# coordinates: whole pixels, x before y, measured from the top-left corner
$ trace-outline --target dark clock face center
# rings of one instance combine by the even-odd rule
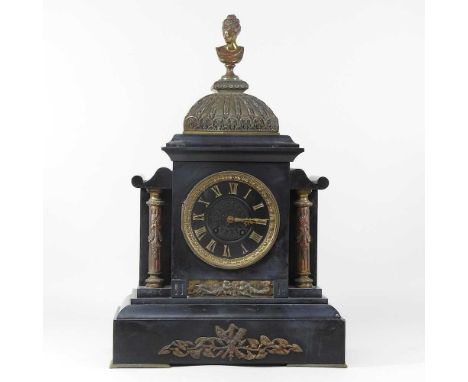
[[[228,217],[249,218],[251,214],[251,210],[247,203],[238,197],[230,195],[226,195],[218,198],[207,208],[207,227],[213,237],[224,243],[233,242],[244,239],[251,231],[250,227],[240,222],[236,222],[228,223]]]
[[[271,192],[261,181],[249,174],[235,171],[225,171],[210,175],[195,185],[188,195],[183,205],[182,214],[183,231],[187,242],[194,254],[209,264],[227,269],[238,269],[252,264],[268,253],[276,238],[279,226],[279,217],[277,204]]]
[[[227,258],[236,258],[244,256],[253,252],[259,247],[266,236],[269,228],[269,214],[266,201],[254,187],[239,181],[235,182],[229,181],[220,181],[203,187],[201,194],[196,200],[192,214],[191,225],[196,238],[200,245],[213,256]]]

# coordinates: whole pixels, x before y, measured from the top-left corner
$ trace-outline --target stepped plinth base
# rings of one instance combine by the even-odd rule
[[[266,365],[345,366],[345,322],[334,307],[323,302],[323,299],[281,299],[281,303],[269,298],[258,299],[254,302],[238,299],[234,305],[232,299],[204,299],[197,303],[197,298],[181,299],[168,298],[156,303],[145,303],[144,299],[131,299],[132,303],[124,306],[118,312],[114,320],[114,342],[112,367],[160,367],[170,365],[199,365],[203,364],[244,365]]]

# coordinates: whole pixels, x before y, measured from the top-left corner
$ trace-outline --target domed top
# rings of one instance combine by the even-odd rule
[[[279,133],[278,119],[270,108],[262,100],[243,92],[248,89],[248,84],[235,75],[233,70],[236,64],[242,60],[244,48],[236,44],[236,39],[241,29],[239,21],[234,15],[230,15],[223,21],[223,34],[226,45],[216,48],[218,58],[226,66],[226,74],[222,76],[220,80],[216,81],[213,86],[215,93],[205,96],[192,106],[184,120],[184,134],[239,135],[275,135]]]
[[[203,134],[277,134],[279,129],[278,120],[272,111],[264,102],[253,96],[247,94],[236,92],[222,92],[208,95],[199,100],[190,110],[184,120],[184,133]]]

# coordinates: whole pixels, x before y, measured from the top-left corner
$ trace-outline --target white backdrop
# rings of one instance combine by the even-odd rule
[[[72,380],[98,376],[106,380],[147,380],[175,378],[180,381],[219,376],[227,380],[263,377],[273,381],[305,375],[323,380],[386,380],[422,378],[424,330],[424,5],[421,0],[247,1],[82,1],[45,0],[46,76],[51,127],[46,131],[45,208],[45,348],[51,376],[68,375]],[[235,72],[251,86],[248,92],[264,100],[279,118],[281,133],[290,135],[307,150],[291,166],[305,169],[309,175],[327,175],[331,186],[319,194],[318,284],[347,321],[347,369],[236,368],[206,367],[160,370],[107,370],[112,356],[112,319],[117,307],[138,281],[139,193],[129,182],[136,173],[149,178],[158,167],[172,165],[160,148],[182,129],[183,116],[197,99],[210,92],[211,84],[224,73],[213,47],[222,45],[221,22],[230,12],[238,15],[243,29],[237,42],[245,48],[244,59]]]

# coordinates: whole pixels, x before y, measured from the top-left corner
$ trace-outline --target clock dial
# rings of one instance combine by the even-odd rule
[[[270,190],[258,179],[248,174],[234,171],[224,171],[210,176],[198,183],[189,194],[182,208],[182,224],[184,236],[192,251],[205,262],[216,267],[228,269],[235,269],[245,267],[254,263],[268,253],[275,241],[279,226],[279,213],[276,201]]]

